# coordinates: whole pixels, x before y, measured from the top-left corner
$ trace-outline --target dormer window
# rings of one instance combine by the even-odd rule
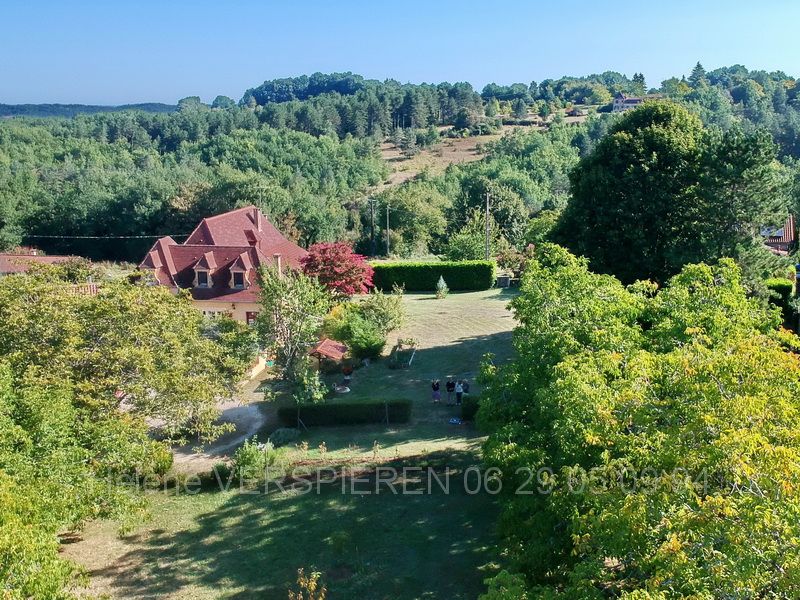
[[[196,283],[197,287],[209,287],[209,272],[202,270],[196,270]]]
[[[232,274],[232,287],[237,288],[244,288],[245,282],[244,272],[238,271],[234,271]]]

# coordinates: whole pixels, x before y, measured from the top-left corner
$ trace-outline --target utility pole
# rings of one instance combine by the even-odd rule
[[[486,201],[485,210],[485,259],[489,260],[490,258],[490,194],[487,190],[485,197]]]
[[[375,257],[376,253],[375,227],[375,201],[374,197],[369,199],[371,218],[371,256]]]
[[[386,211],[386,252],[387,258],[390,254],[390,226],[389,222],[390,210],[388,203],[387,202]]]

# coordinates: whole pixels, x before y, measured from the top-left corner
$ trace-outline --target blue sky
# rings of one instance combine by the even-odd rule
[[[415,1],[391,2],[348,0],[274,2],[263,0],[148,0],[62,1],[3,0],[0,6],[0,103],[52,102],[110,104],[150,101],[173,102],[184,96],[199,95],[207,102],[220,93],[239,99],[245,90],[267,79],[310,73],[348,70],[373,78],[417,82],[470,81],[480,89],[486,82],[508,83],[615,70],[628,74],[642,70],[651,86],[671,75],[687,73],[698,59],[708,68],[739,63],[749,67],[800,74],[799,3],[791,0],[749,2],[644,0],[543,2],[505,1]]]

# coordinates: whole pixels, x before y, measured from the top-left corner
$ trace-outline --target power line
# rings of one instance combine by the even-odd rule
[[[183,234],[165,234],[143,235],[113,236],[74,236],[52,235],[24,234],[24,238],[64,239],[143,239],[167,237],[180,237],[189,236],[188,232]]]

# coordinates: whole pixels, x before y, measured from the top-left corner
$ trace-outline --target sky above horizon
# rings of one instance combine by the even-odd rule
[[[278,2],[250,0],[194,0],[40,1],[2,0],[3,33],[0,37],[0,103],[60,103],[115,104],[146,102],[174,103],[184,96],[197,95],[209,103],[218,93],[240,100],[245,90],[269,79],[321,72],[350,71],[375,79],[391,78],[404,82],[470,81],[479,90],[488,82],[505,84],[614,70],[627,74],[644,72],[648,86],[657,86],[665,78],[687,74],[698,60],[708,69],[739,63],[751,69],[780,70],[800,76],[800,46],[797,42],[800,3],[789,0],[764,0],[731,8],[732,2],[705,0],[592,2],[581,0],[563,3],[511,0],[501,3],[409,0],[400,4],[361,0]]]

